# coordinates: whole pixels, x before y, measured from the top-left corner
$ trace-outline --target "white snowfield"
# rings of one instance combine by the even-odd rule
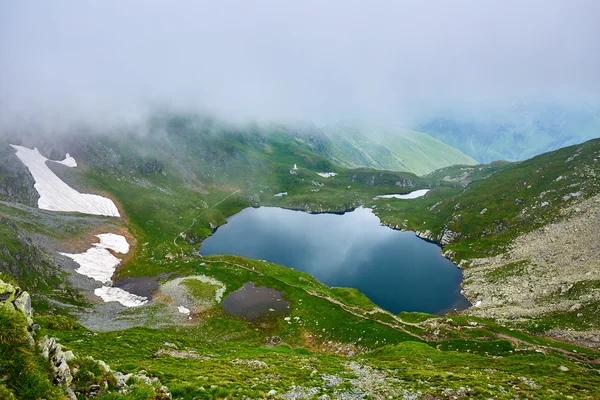
[[[76,272],[89,277],[102,283],[110,283],[116,267],[122,261],[109,252],[108,249],[124,254],[129,251],[129,245],[123,236],[111,233],[95,235],[100,239],[100,243],[93,243],[91,248],[85,252],[76,254],[60,253],[72,259],[80,265]]]
[[[181,313],[188,315],[191,313],[191,310],[183,306],[178,306],[178,311]]]
[[[95,235],[100,239],[100,243],[93,243],[91,248],[85,252],[77,254],[59,253],[70,258],[80,265],[76,272],[91,278],[102,283],[103,287],[95,289],[94,293],[106,302],[116,301],[126,307],[134,307],[142,305],[148,302],[146,298],[132,294],[122,289],[110,286],[112,283],[112,277],[117,266],[122,261],[110,253],[109,249],[122,254],[125,254],[129,252],[130,247],[125,237],[111,233]]]
[[[72,168],[77,167],[77,163],[75,159],[68,153],[66,153],[65,159],[61,161],[57,161],[49,160],[66,166]]]
[[[325,178],[333,177],[337,175],[337,173],[331,172],[317,172],[318,175]]]
[[[417,190],[407,194],[400,194],[380,195],[375,197],[374,199],[386,199],[390,198],[403,199],[412,199],[424,196],[429,190],[430,189],[424,189],[420,190]]]
[[[115,301],[121,304],[126,307],[135,307],[143,305],[148,302],[147,298],[135,295],[124,290],[119,288],[107,286],[103,286],[103,287],[95,289],[94,294],[103,299],[104,302],[108,302]]]
[[[38,152],[38,148],[30,149],[22,146],[14,145],[10,145],[17,150],[16,155],[29,170],[35,181],[35,188],[40,196],[38,203],[38,208],[55,211],[78,212],[88,214],[120,217],[119,211],[113,201],[107,198],[93,194],[79,193],[64,182],[47,166],[46,161],[51,161]],[[64,161],[54,161],[70,167],[75,167],[78,163],[68,154]]]
[[[94,244],[98,247],[109,249],[122,254],[126,254],[130,251],[130,247],[125,237],[121,235],[110,233],[102,234],[95,235],[100,239],[100,243]]]

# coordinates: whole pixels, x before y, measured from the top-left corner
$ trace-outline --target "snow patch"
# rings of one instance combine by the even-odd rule
[[[325,178],[333,177],[337,175],[337,173],[331,172],[317,172],[317,176],[318,175]]]
[[[122,261],[112,254],[109,249],[122,254],[128,253],[130,248],[125,237],[111,233],[95,235],[100,239],[100,243],[92,243],[92,247],[83,253],[72,254],[66,253],[59,253],[70,258],[80,265],[76,272],[89,277],[102,283],[110,283],[116,267]]]
[[[430,189],[421,189],[423,190],[418,190],[411,192],[407,194],[400,194],[380,195],[375,197],[374,199],[387,199],[391,198],[402,199],[412,199],[421,197],[425,195],[429,190]]]
[[[80,267],[74,271],[80,274],[84,275],[102,283],[110,283],[116,267],[120,262],[121,260],[112,255],[106,248],[98,247],[95,243],[92,247],[85,252],[76,254],[59,253],[70,258],[80,265]]]
[[[72,168],[77,167],[77,163],[75,159],[68,153],[66,153],[65,159],[61,161],[57,161],[49,160],[66,166]]]
[[[289,195],[288,194],[287,192],[280,192],[282,193],[278,193],[273,196],[277,197],[281,197],[285,195]]]
[[[121,235],[111,233],[102,234],[96,235],[100,240],[100,243],[94,244],[98,247],[109,249],[122,254],[126,254],[130,251],[130,247],[125,237]]]
[[[130,247],[125,237],[111,233],[95,235],[100,239],[100,243],[92,243],[92,247],[83,253],[72,254],[60,252],[60,254],[70,258],[81,266],[74,271],[102,283],[105,286],[95,289],[94,293],[106,302],[116,301],[126,307],[134,307],[142,305],[148,302],[147,298],[135,295],[119,288],[111,287],[112,281],[112,277],[117,266],[122,261],[113,255],[109,250],[124,254],[129,252]]]
[[[104,302],[108,302],[115,301],[126,307],[135,307],[143,305],[147,303],[148,299],[128,292],[122,289],[108,286],[104,286],[99,288],[95,289],[94,294],[101,298]]]
[[[187,308],[183,306],[178,306],[178,311],[183,314],[189,315],[191,313],[190,309]]]
[[[116,206],[110,199],[97,195],[92,194],[80,193],[61,180],[46,164],[47,158],[40,154],[37,148],[31,149],[22,146],[14,145],[10,145],[17,150],[16,155],[29,170],[35,181],[35,188],[40,196],[38,203],[38,208],[54,211],[78,212],[87,214],[100,215],[119,217],[120,215]],[[59,163],[72,167],[76,165],[76,161],[69,156]]]

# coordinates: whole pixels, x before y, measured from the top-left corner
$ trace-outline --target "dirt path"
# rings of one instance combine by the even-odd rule
[[[311,296],[320,298],[325,300],[340,307],[345,311],[359,318],[375,322],[403,332],[415,338],[428,342],[430,337],[426,335],[420,335],[414,332],[407,330],[405,326],[423,327],[421,323],[414,323],[405,321],[390,312],[377,308],[369,311],[357,306],[349,306],[338,300],[326,295],[287,282],[281,281],[287,285],[302,290]],[[586,363],[599,363],[599,360],[590,360],[588,356],[583,354],[575,353],[556,347],[535,344],[515,337],[500,333],[494,334],[498,338],[510,341],[515,347],[522,347],[539,351],[545,354],[549,351],[555,351],[560,353],[574,361]],[[264,276],[264,273],[240,264],[233,262],[221,260],[203,260],[207,263],[221,263],[246,270]],[[392,317],[396,323],[386,322],[370,316],[377,313],[381,313]],[[463,329],[473,329],[476,327],[464,326]]]
[[[184,230],[174,237],[173,243],[180,251],[181,258],[184,256],[183,250],[177,243],[177,239],[184,236],[186,232],[188,232],[194,225],[199,218],[208,210],[214,208],[225,201],[230,197],[240,192],[242,189],[238,189],[223,198],[223,199],[209,207],[201,211],[192,221],[189,227]]]
[[[326,300],[331,303],[340,306],[345,311],[359,318],[379,323],[401,331],[409,335],[422,340],[426,340],[425,337],[409,331],[401,325],[391,323],[367,316],[366,314],[373,314],[374,312],[381,312],[391,316],[400,324],[409,325],[419,327],[419,324],[406,322],[386,311],[378,309],[368,311],[356,306],[349,306],[338,300],[312,290],[308,290],[302,287],[286,282],[282,282],[297,289],[302,290],[309,295]],[[237,263],[220,260],[203,260],[207,263],[221,263],[244,269],[257,274],[264,275],[263,273]]]

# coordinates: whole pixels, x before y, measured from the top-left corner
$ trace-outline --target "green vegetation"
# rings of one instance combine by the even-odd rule
[[[65,311],[48,301],[49,297],[64,304],[81,306],[85,304],[77,292],[67,281],[67,275],[53,260],[48,254],[38,248],[31,239],[21,229],[31,229],[38,232],[42,230],[38,225],[32,223],[35,217],[31,216],[27,219],[15,219],[14,209],[0,203],[0,279],[14,283],[26,290],[30,290],[37,301],[37,307],[40,312],[47,311],[61,313]],[[58,233],[54,231],[53,235],[57,237]]]
[[[424,133],[408,130],[392,132],[347,121],[325,129],[326,135],[331,139],[322,153],[330,155],[333,161],[349,168],[355,168],[364,167],[384,170],[409,171],[419,175],[424,175],[440,168],[457,164],[466,164],[473,165],[477,161],[458,150]]]
[[[541,398],[598,398],[598,351],[533,335],[555,329],[592,329],[600,325],[598,304],[592,302],[575,309],[515,322],[522,330],[492,320],[463,315],[436,316],[420,313],[392,314],[380,309],[356,289],[326,287],[310,275],[263,261],[231,256],[199,257],[197,246],[230,216],[248,206],[276,206],[315,212],[342,212],[369,205],[387,226],[414,230],[444,245],[448,255],[459,261],[503,253],[514,238],[564,216],[560,212],[576,198],[583,199],[600,192],[595,163],[600,147],[598,140],[515,163],[447,167],[425,176],[365,168],[349,169],[344,166],[383,167],[359,161],[383,151],[378,143],[365,144],[353,136],[354,142],[332,149],[331,138],[305,127],[237,127],[198,117],[164,115],[155,118],[143,139],[126,131],[120,135],[83,139],[72,153],[84,167],[59,171],[63,179],[76,188],[113,197],[125,218],[115,219],[46,212],[14,202],[0,202],[0,272],[32,293],[39,329],[34,338],[55,337],[78,356],[69,365],[75,369],[73,388],[83,396],[92,394],[91,386],[106,382],[97,397],[150,399],[157,393],[150,384],[132,381],[129,394],[119,394],[113,377],[86,356],[103,361],[124,374],[144,371],[168,387],[175,399],[265,398],[286,393],[307,393],[307,397],[357,395],[361,393],[371,398],[398,397]],[[106,231],[126,234],[133,247],[114,278],[155,277],[160,284],[193,275],[207,276],[225,284],[225,297],[249,282],[279,291],[291,307],[286,314],[251,322],[228,315],[216,301],[209,302],[190,320],[165,301],[110,314],[111,322],[122,322],[122,330],[94,332],[77,322],[82,313],[94,315],[103,305],[90,305],[67,281],[68,276],[53,262],[53,251],[88,247],[93,234]],[[61,398],[55,386],[49,384],[48,367],[28,343],[14,340],[2,330],[0,342],[0,397]],[[486,272],[485,279],[498,284],[524,273],[530,260],[520,260]],[[217,285],[185,278],[179,283],[195,299],[214,299]],[[574,300],[599,288],[596,281],[583,281],[558,295]],[[373,200],[376,195],[407,192],[430,187],[427,196],[413,201],[390,199]],[[24,324],[3,315],[1,325],[22,336]],[[438,146],[428,139],[412,133],[404,139],[420,142],[414,146]],[[31,373],[19,374],[17,363],[31,366]],[[390,162],[401,158],[390,144]],[[402,159],[413,171],[421,168],[408,159]],[[317,172],[333,172],[338,175],[326,179]]]
[[[8,309],[0,303],[0,375],[2,379],[0,383],[0,398],[7,399],[14,398],[18,399],[31,400],[43,398],[48,399],[62,399],[62,390],[51,383],[51,376],[48,363],[27,340],[27,321],[23,315]]]
[[[392,199],[376,200],[375,212],[386,225],[409,230],[421,231],[430,230],[432,239],[440,241],[447,230],[458,234],[445,245],[445,250],[452,251],[456,260],[468,259],[497,254],[506,251],[508,244],[519,235],[541,227],[562,217],[561,211],[575,199],[584,199],[600,192],[600,177],[596,174],[597,168],[595,162],[600,146],[600,140],[592,140],[581,145],[568,147],[517,163],[481,167],[487,178],[474,176],[474,180],[464,188],[442,187],[432,189],[425,198],[417,202],[409,202]],[[437,177],[448,176],[447,181],[460,175],[460,170],[455,168],[431,175]]]
[[[206,299],[211,300],[215,298],[216,289],[220,288],[216,285],[210,283],[204,282],[194,279],[186,279],[182,281],[182,285],[185,286],[187,290],[190,295],[197,299]]]

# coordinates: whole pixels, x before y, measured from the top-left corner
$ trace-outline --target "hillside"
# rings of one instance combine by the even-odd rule
[[[326,143],[304,131],[291,135],[275,125],[267,136],[260,130],[232,126],[208,119],[164,116],[156,118],[144,135],[126,130],[117,135],[86,135],[36,143],[31,138],[9,143],[38,148],[49,160],[63,160],[67,152],[76,160],[77,167],[46,161],[47,170],[79,193],[94,193],[115,204],[119,214],[94,215],[41,209],[26,167],[5,142],[1,155],[5,189],[0,202],[0,279],[31,293],[34,321],[16,312],[8,287],[0,283],[1,319],[15,335],[0,338],[0,352],[11,356],[0,360],[0,395],[9,398],[91,398],[179,399],[270,398],[292,399],[441,398],[565,398],[595,398],[600,387],[593,327],[597,327],[595,277],[598,253],[593,246],[583,259],[592,275],[578,275],[575,267],[567,277],[575,284],[553,302],[569,310],[575,300],[582,305],[575,329],[588,337],[561,336],[562,323],[571,319],[544,313],[523,320],[497,313],[488,291],[516,287],[512,276],[534,276],[544,265],[509,264],[478,267],[490,257],[503,257],[522,236],[546,228],[561,241],[560,224],[578,221],[559,211],[577,207],[593,225],[599,188],[597,178],[600,141],[596,140],[519,163],[448,167],[423,177],[411,173],[346,168],[325,155]],[[341,212],[368,205],[390,226],[420,231],[420,235],[445,244],[444,252],[465,268],[464,292],[480,306],[460,315],[437,316],[419,313],[392,314],[381,309],[355,289],[328,287],[304,273],[263,261],[231,256],[198,256],[198,245],[231,215],[247,206],[276,206],[315,212]],[[290,308],[251,320],[224,312],[223,299],[252,283],[279,297]],[[405,193],[426,188],[431,189],[424,197],[409,201],[373,198],[378,194]],[[85,271],[86,252],[109,263],[109,278],[96,279],[104,266]],[[26,336],[31,331],[33,341],[57,354],[50,368]],[[585,238],[573,237],[575,243],[595,245],[597,232],[586,230]],[[24,375],[14,354],[22,354],[31,367]],[[548,336],[570,339],[566,343]]]
[[[343,122],[325,129],[325,134],[332,140],[329,149],[331,159],[341,165],[351,168],[361,167],[388,170],[409,171],[419,175],[424,175],[440,168],[458,164],[476,164],[475,160],[456,149],[424,133],[408,130],[391,132],[367,126],[357,123]]]
[[[464,291],[471,301],[479,303],[479,307],[471,310],[472,314],[517,321],[519,326],[571,339],[578,337],[589,344],[597,345],[598,312],[600,304],[597,287],[600,259],[598,255],[598,217],[600,209],[600,139],[543,154],[523,162],[472,167],[451,168],[435,173],[430,177],[456,183],[461,187],[432,189],[421,202],[377,201],[376,212],[385,224],[404,229],[416,230],[420,236],[444,245],[444,254],[463,267],[465,272]],[[472,182],[465,181],[470,175]]]

